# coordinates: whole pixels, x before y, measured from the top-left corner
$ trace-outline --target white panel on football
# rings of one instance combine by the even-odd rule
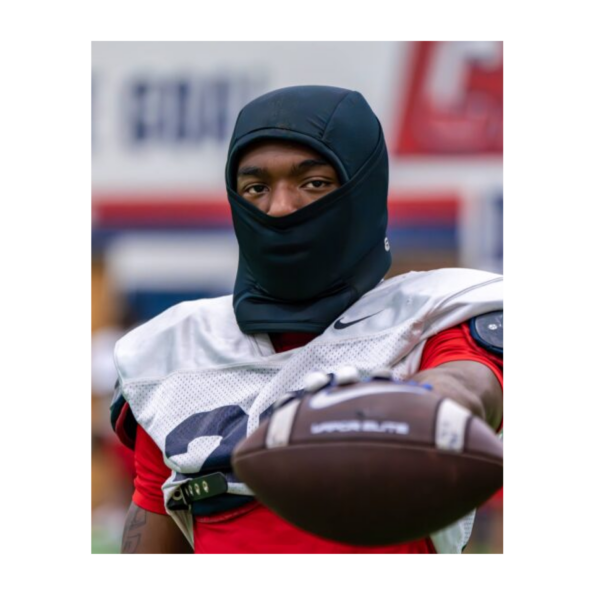
[[[289,439],[297,409],[301,402],[297,399],[292,401],[275,412],[272,416],[270,421],[266,438],[266,444],[267,448],[272,448],[285,446],[289,443]]]
[[[462,452],[464,446],[465,430],[467,421],[471,415],[469,411],[457,403],[449,399],[444,399],[441,403],[437,412],[436,431],[435,440],[436,446],[440,449],[458,452]]]

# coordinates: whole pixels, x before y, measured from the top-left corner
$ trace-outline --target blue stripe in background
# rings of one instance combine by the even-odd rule
[[[403,251],[422,250],[426,251],[439,250],[457,250],[459,245],[458,234],[457,228],[453,226],[412,226],[402,227],[398,226],[389,229],[388,234],[391,247],[394,251]]]

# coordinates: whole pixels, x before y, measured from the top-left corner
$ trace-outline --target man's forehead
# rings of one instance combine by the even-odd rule
[[[319,160],[329,165],[332,165],[315,150],[303,144],[291,141],[279,140],[262,140],[251,144],[242,151],[239,161],[239,167],[250,159],[259,157],[280,155],[299,158],[303,159],[307,158]]]

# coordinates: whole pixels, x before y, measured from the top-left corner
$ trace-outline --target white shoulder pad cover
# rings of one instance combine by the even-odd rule
[[[207,367],[222,366],[234,362],[245,352],[246,357],[250,359],[250,345],[237,326],[232,305],[232,296],[225,296],[220,298],[183,302],[172,307],[129,333],[116,344],[115,351],[116,366],[124,385],[130,380],[147,380],[166,377],[173,372],[188,369],[196,369],[199,362]]]

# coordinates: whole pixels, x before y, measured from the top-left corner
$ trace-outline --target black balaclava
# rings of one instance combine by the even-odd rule
[[[237,323],[244,333],[301,331],[320,333],[365,293],[377,285],[390,267],[391,260],[386,233],[387,221],[388,157],[381,125],[363,96],[356,91],[324,86],[296,86],[270,92],[248,103],[239,114],[230,144],[226,170],[226,183],[240,255],[233,302]],[[339,175],[341,186],[318,200],[286,216],[272,218],[236,193],[236,173],[241,154],[251,144],[265,139],[292,141],[310,147],[329,161]]]

